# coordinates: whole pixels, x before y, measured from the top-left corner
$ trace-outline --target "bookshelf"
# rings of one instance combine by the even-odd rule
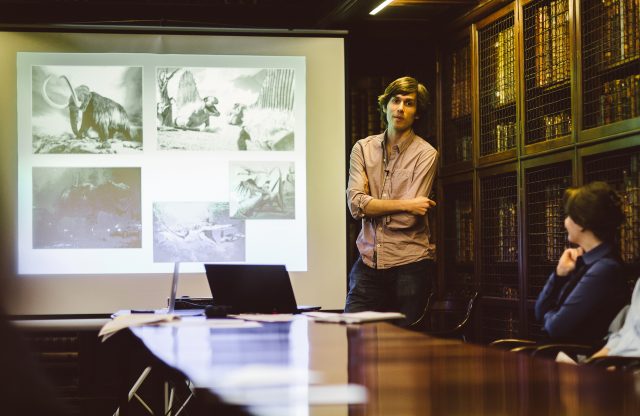
[[[559,139],[570,136],[572,128],[571,97],[571,62],[570,27],[569,20],[570,0],[536,0],[522,6],[524,87],[524,138],[525,152],[532,153],[538,152],[540,147],[529,146],[537,143],[553,141],[557,145],[564,144]],[[549,144],[545,147],[553,147],[555,144]]]
[[[640,102],[638,98],[640,93],[640,3],[636,0],[585,0],[578,3],[580,20],[580,40],[582,48],[581,61],[581,86],[583,97],[581,109],[582,117],[583,141],[596,138],[604,133],[617,133],[640,127]]]
[[[468,295],[472,293],[475,286],[473,277],[475,273],[475,248],[474,228],[473,177],[469,174],[463,174],[451,178],[447,178],[444,186],[447,190],[441,203],[451,214],[444,218],[444,231],[443,236],[444,250],[439,250],[439,258],[445,265],[446,275],[443,291],[452,295]]]
[[[617,240],[623,259],[639,276],[640,268],[640,74],[640,9],[638,0],[517,0],[476,14],[474,18],[446,36],[438,57],[442,70],[439,77],[442,92],[440,118],[442,128],[438,138],[445,153],[437,184],[440,197],[438,212],[444,231],[437,241],[440,265],[439,284],[440,291],[457,293],[479,289],[481,298],[474,325],[476,341],[487,342],[496,338],[515,337],[540,338],[542,329],[532,313],[535,300],[567,244],[561,195],[567,187],[599,180],[607,181],[621,194],[626,218]],[[469,119],[472,155],[461,157],[456,115],[462,114]],[[467,53],[470,58],[470,85],[459,83],[457,64]],[[461,97],[469,97],[470,104],[456,106]],[[461,96],[460,84],[471,90]],[[470,114],[458,112],[459,108],[470,108]]]
[[[443,65],[443,136],[447,138],[444,141],[442,163],[446,166],[471,162],[473,156],[472,141],[472,103],[471,94],[472,90],[471,79],[471,49],[469,39],[469,31],[465,31],[459,43],[446,53]]]
[[[514,16],[513,5],[499,13],[504,15],[481,24],[478,30],[478,61],[477,66],[479,74],[479,118],[480,122],[479,143],[479,155],[483,164],[493,162],[496,158],[486,156],[501,155],[500,159],[515,157],[515,152],[507,152],[516,148],[516,74]]]
[[[640,271],[640,152],[640,147],[634,146],[618,149],[596,152],[592,149],[581,150],[582,158],[582,174],[586,183],[596,180],[604,180],[617,190],[622,200],[622,209],[625,214],[625,221],[621,227],[618,242],[622,258],[626,263],[637,271]]]

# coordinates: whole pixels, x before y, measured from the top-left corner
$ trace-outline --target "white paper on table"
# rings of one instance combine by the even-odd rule
[[[172,314],[137,313],[135,314],[124,314],[116,316],[102,327],[98,335],[104,341],[110,336],[123,329],[136,326],[156,324],[164,322],[168,322],[179,319],[178,315]]]
[[[404,314],[397,312],[388,312],[366,311],[361,312],[347,313],[315,312],[307,312],[303,314],[308,316],[319,322],[341,323],[348,324],[371,322],[389,320],[393,320],[405,318]]]
[[[289,322],[293,320],[295,316],[292,314],[239,314],[235,315],[228,315],[231,317],[235,318],[249,321],[266,322]]]
[[[226,329],[249,328],[254,328],[263,326],[258,322],[253,322],[237,319],[205,319],[198,317],[199,318],[186,319],[182,319],[178,321],[174,321],[163,323],[162,326],[192,327],[197,327],[220,328]]]

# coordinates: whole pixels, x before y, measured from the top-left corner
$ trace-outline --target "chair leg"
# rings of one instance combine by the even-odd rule
[[[168,383],[165,383],[165,416],[172,416],[173,404],[176,389],[174,385],[168,391]],[[190,391],[188,395],[182,404],[178,409],[173,416],[178,416],[184,410],[186,406],[189,402],[194,396],[194,387],[190,380],[185,380],[186,385]]]
[[[128,393],[128,403],[134,398],[146,409],[149,414],[154,415],[154,413],[150,406],[136,393],[149,375],[152,368],[151,366],[145,368]],[[165,381],[164,384],[164,416],[172,416],[174,401],[176,394],[176,388],[173,382]],[[185,408],[188,403],[194,396],[194,387],[190,380],[185,380],[189,393],[185,400],[175,413],[173,416],[178,416]],[[120,416],[120,407],[115,411],[113,416]]]
[[[130,390],[128,394],[128,403],[135,397],[148,412],[152,415],[154,414],[152,410],[148,405],[137,393],[138,390],[148,376],[151,371],[151,366],[147,366],[143,371],[134,384]],[[120,408],[117,408],[115,412],[114,411],[114,416],[119,416],[120,412]]]

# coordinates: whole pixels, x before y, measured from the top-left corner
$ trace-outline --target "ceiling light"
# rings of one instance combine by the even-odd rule
[[[375,15],[380,11],[386,7],[388,5],[394,1],[395,0],[385,0],[375,8],[368,14],[373,15]]]

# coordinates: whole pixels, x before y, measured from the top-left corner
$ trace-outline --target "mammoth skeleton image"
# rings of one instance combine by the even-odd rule
[[[134,133],[128,116],[122,105],[89,89],[86,85],[81,85],[74,89],[65,75],[60,77],[68,86],[71,94],[68,103],[63,104],[54,102],[47,93],[47,86],[53,76],[47,77],[42,86],[42,97],[50,106],[60,109],[69,109],[69,117],[72,130],[76,137],[81,139],[88,137],[88,132],[91,128],[97,133],[100,141],[105,141],[120,134],[127,140],[134,140]]]

